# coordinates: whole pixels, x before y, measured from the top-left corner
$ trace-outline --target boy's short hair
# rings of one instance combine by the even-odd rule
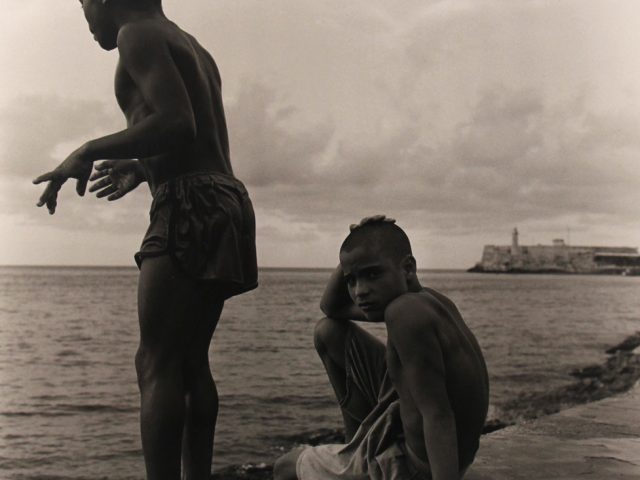
[[[383,252],[396,260],[402,260],[408,255],[412,255],[410,242],[405,232],[398,226],[394,223],[386,221],[377,221],[364,224],[353,229],[343,242],[340,248],[340,252],[345,251],[350,251],[360,245],[373,246],[378,247]]]
[[[147,4],[145,5],[161,6],[162,2],[162,0],[117,0],[126,4],[131,5],[142,5]]]

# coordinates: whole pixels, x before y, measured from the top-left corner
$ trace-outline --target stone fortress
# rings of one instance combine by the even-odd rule
[[[504,246],[486,245],[483,251],[482,260],[468,271],[476,272],[499,273],[554,273],[640,275],[640,256],[636,247],[613,247],[571,246],[565,243],[563,239],[554,239],[552,245],[539,245],[527,246],[519,245],[517,227],[512,232],[512,241],[510,246]]]

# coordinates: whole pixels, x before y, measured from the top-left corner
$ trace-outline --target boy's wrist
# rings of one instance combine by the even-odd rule
[[[83,145],[78,148],[77,152],[80,158],[83,162],[92,163],[96,160],[95,159],[91,157],[91,148],[90,144],[91,142],[90,141],[83,144]]]
[[[135,162],[136,166],[136,174],[138,178],[141,182],[143,182],[147,181],[146,174],[146,172],[142,164],[139,160],[132,160]]]

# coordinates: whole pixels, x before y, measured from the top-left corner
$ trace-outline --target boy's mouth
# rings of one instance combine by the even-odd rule
[[[376,307],[375,303],[371,302],[361,302],[363,303],[359,303],[358,306],[361,310],[365,312],[372,311],[376,309]]]

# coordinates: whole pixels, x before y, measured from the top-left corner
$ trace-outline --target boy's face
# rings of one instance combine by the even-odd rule
[[[108,2],[104,0],[80,0],[88,26],[94,38],[104,50],[113,50],[117,45],[117,37],[118,31],[111,17]]]
[[[370,245],[360,245],[348,252],[344,250],[340,252],[340,260],[351,299],[364,313],[368,320],[379,322],[384,321],[384,312],[389,303],[409,290],[408,283],[411,263],[405,260],[401,261],[391,257],[378,246]]]

